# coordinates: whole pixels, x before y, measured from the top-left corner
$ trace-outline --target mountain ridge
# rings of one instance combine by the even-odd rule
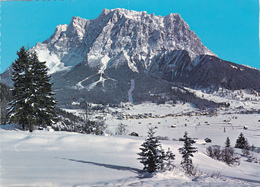
[[[190,55],[194,58],[199,54],[207,54],[216,55],[201,44],[200,40],[193,31],[190,31],[188,26],[181,18],[179,14],[172,14],[162,17],[160,16],[150,15],[145,12],[130,11],[123,9],[114,9],[112,10],[104,9],[98,18],[92,20],[88,20],[74,16],[68,26],[62,25],[57,26],[53,35],[48,39],[43,42],[43,44],[47,44],[49,50],[58,56],[63,62],[65,66],[70,66],[75,67],[75,65],[87,58],[89,63],[93,62],[92,65],[96,63],[95,61],[99,60],[106,55],[110,57],[118,54],[124,50],[131,57],[138,55],[135,49],[137,49],[141,56],[135,58],[143,58],[147,66],[149,66],[149,58],[153,58],[155,51],[160,51],[174,49],[185,49],[190,47],[183,42],[173,40],[188,40],[184,37],[181,39],[183,34],[175,28],[171,27],[171,22],[176,22],[176,24],[180,24],[181,30],[189,30],[192,36],[191,38],[198,41],[199,48],[196,46],[189,50]],[[141,38],[137,36],[131,36],[132,33],[143,33],[142,30],[145,32],[151,32]],[[40,53],[41,51],[39,43],[34,49]],[[175,29],[179,36],[173,37],[174,33],[170,32]],[[140,25],[140,22],[152,22],[144,26]],[[163,32],[165,39],[157,38]],[[143,29],[149,25],[150,25],[150,31]],[[77,52],[78,58],[73,57],[75,52]],[[135,64],[134,60],[130,59],[131,64]],[[161,29],[165,27],[169,30],[166,31]],[[64,48],[64,41],[68,45]],[[145,41],[145,38],[149,38],[150,41]],[[99,48],[103,48],[104,50],[100,52]],[[135,26],[136,22],[138,22],[139,26]],[[139,41],[142,45],[137,45]],[[71,53],[73,55],[68,55],[67,53]],[[63,45],[61,49],[60,45]]]
[[[219,59],[215,54],[202,44],[200,39],[189,27],[179,14],[173,13],[163,17],[152,14],[123,9],[104,9],[97,18],[90,20],[78,17],[72,17],[70,24],[58,25],[52,35],[42,43],[38,43],[31,49],[36,51],[40,61],[46,61],[46,64],[50,70],[48,74],[52,74],[53,86],[57,93],[57,98],[60,103],[66,103],[83,100],[105,103],[127,101],[131,80],[135,78],[135,88],[133,91],[133,97],[134,101],[142,101],[151,99],[150,95],[158,95],[168,93],[174,94],[171,88],[174,84],[183,85],[187,85],[194,88],[204,88],[213,86],[217,88],[222,87],[230,89],[245,89],[250,88],[260,91],[260,72],[249,68]],[[8,82],[8,75],[10,78],[10,69],[3,74],[4,80],[2,81]]]

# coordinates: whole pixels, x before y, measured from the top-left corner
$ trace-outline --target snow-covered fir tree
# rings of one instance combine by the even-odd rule
[[[151,173],[157,170],[162,170],[163,168],[163,163],[165,156],[165,154],[157,138],[154,136],[155,132],[153,127],[149,127],[148,135],[145,142],[142,144],[140,149],[141,151],[141,152],[137,154],[141,157],[137,159],[141,160],[140,161],[144,166],[143,170],[148,172]]]
[[[33,113],[29,98],[28,97],[30,94],[30,90],[31,92],[30,86],[31,78],[29,70],[29,56],[28,52],[23,46],[18,53],[17,51],[18,58],[12,65],[13,70],[12,75],[12,79],[14,83],[14,87],[12,95],[13,95],[11,102],[8,104],[10,105],[8,113],[10,116],[10,122],[13,123],[20,125],[24,130],[29,128],[33,131],[32,126],[30,126],[31,122],[28,120],[30,120],[29,115]]]
[[[243,133],[240,133],[240,134],[237,140],[236,141],[235,148],[244,149],[248,150],[249,149],[249,145],[247,140],[244,136]]]
[[[56,103],[56,102],[53,96],[56,94],[52,92],[52,83],[50,83],[51,76],[47,74],[48,70],[47,65],[46,67],[45,62],[40,62],[38,59],[36,52],[32,52],[30,60],[32,61],[32,78],[33,76],[32,83],[32,87],[33,87],[31,96],[32,96],[33,101],[35,109],[36,123],[37,124],[44,127],[49,126],[58,119],[57,118],[54,108]]]
[[[170,149],[169,147],[168,150],[165,154],[164,163],[164,170],[172,170],[175,166],[173,162],[175,160],[175,156]]]
[[[8,121],[7,114],[8,103],[9,103],[11,99],[11,95],[12,95],[9,87],[2,83],[0,83],[0,125],[6,125]]]
[[[193,175],[194,173],[194,169],[195,169],[193,165],[191,157],[193,157],[193,153],[197,152],[197,148],[192,146],[195,142],[194,140],[189,137],[187,132],[186,131],[183,137],[184,137],[184,146],[182,150],[181,151],[182,156],[183,160],[182,160],[181,164],[185,171],[188,175]]]
[[[47,68],[44,62],[39,62],[38,58],[35,52],[30,52],[23,47],[17,52],[18,58],[12,65],[13,70],[12,74],[14,85],[12,100],[9,104],[8,114],[10,117],[10,122],[21,126],[23,130],[29,129],[32,133],[35,125],[39,125],[44,126],[49,125],[56,120],[56,116],[54,111],[54,107],[56,103],[53,97],[53,94],[51,89],[50,76],[47,75]]]
[[[227,147],[230,147],[230,140],[228,136],[225,143],[226,148]]]

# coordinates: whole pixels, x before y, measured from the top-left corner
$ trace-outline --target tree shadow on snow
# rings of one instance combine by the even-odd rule
[[[121,171],[129,171],[137,173],[141,173],[143,171],[139,169],[126,166],[122,166],[114,165],[106,164],[94,162],[81,160],[71,159],[64,158],[54,157],[60,159],[67,160],[75,162],[77,162],[81,163],[94,165],[107,168],[112,169],[113,169]]]
[[[253,183],[260,184],[260,181],[259,180],[249,179],[237,177],[229,177],[229,178],[237,180],[245,181],[246,182]]]

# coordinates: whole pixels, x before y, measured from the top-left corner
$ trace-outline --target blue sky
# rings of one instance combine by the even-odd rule
[[[17,58],[16,52],[22,46],[33,46],[38,42],[42,42],[53,34],[55,27],[59,24],[68,24],[73,16],[78,16],[88,19],[94,19],[102,12],[103,8],[111,9],[116,8],[124,8],[139,11],[145,11],[150,14],[165,16],[171,13],[179,13],[184,20],[199,37],[204,45],[224,60],[235,62],[235,63],[248,65],[260,69],[259,40],[259,0],[62,0],[49,0],[15,1],[4,1],[0,3],[1,29],[0,27],[1,35],[0,39],[1,45],[1,50],[0,54],[1,58],[1,74]]]

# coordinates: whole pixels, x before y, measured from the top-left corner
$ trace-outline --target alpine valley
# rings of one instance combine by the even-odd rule
[[[40,61],[45,61],[51,75],[56,96],[60,106],[67,107],[72,103],[84,101],[105,104],[109,103],[132,102],[136,104],[146,101],[163,102],[170,100],[176,101],[180,100],[193,103],[199,108],[208,107],[217,107],[224,104],[215,101],[211,101],[197,95],[191,90],[200,90],[207,94],[216,93],[224,90],[232,92],[236,90],[244,90],[257,96],[260,90],[260,70],[252,68],[219,59],[216,55],[203,45],[201,41],[179,14],[175,13],[162,17],[151,14],[122,9],[105,10],[95,19],[89,20],[78,17],[73,17],[69,25],[58,25],[50,38],[29,49],[37,52]],[[12,87],[11,74],[12,70],[10,66],[1,76],[1,82]]]
[[[203,45],[201,41],[179,14],[172,14],[163,17],[150,14],[122,9],[104,10],[97,19],[89,20],[73,16],[69,25],[58,25],[50,38],[29,49],[37,52],[40,61],[46,61],[52,80],[58,106],[54,108],[59,120],[46,128],[36,124],[33,132],[23,131],[9,122],[7,110],[9,101],[11,100],[12,70],[11,65],[0,77],[0,125],[0,144],[0,186],[23,186],[70,187],[96,186],[100,187],[119,186],[161,187],[170,186],[178,187],[239,186],[260,186],[260,70],[223,60]],[[152,165],[157,165],[158,169],[151,174],[145,170],[147,161]],[[37,119],[37,112],[26,116],[22,113],[24,118]],[[187,173],[186,153],[192,174]],[[39,106],[29,102],[26,106],[30,109]],[[39,93],[33,85],[27,95],[33,95],[30,91]],[[27,102],[29,98],[22,98],[20,103]],[[146,149],[149,157],[142,156]],[[147,135],[148,128],[154,130]],[[242,136],[244,147],[236,145],[242,145]]]

